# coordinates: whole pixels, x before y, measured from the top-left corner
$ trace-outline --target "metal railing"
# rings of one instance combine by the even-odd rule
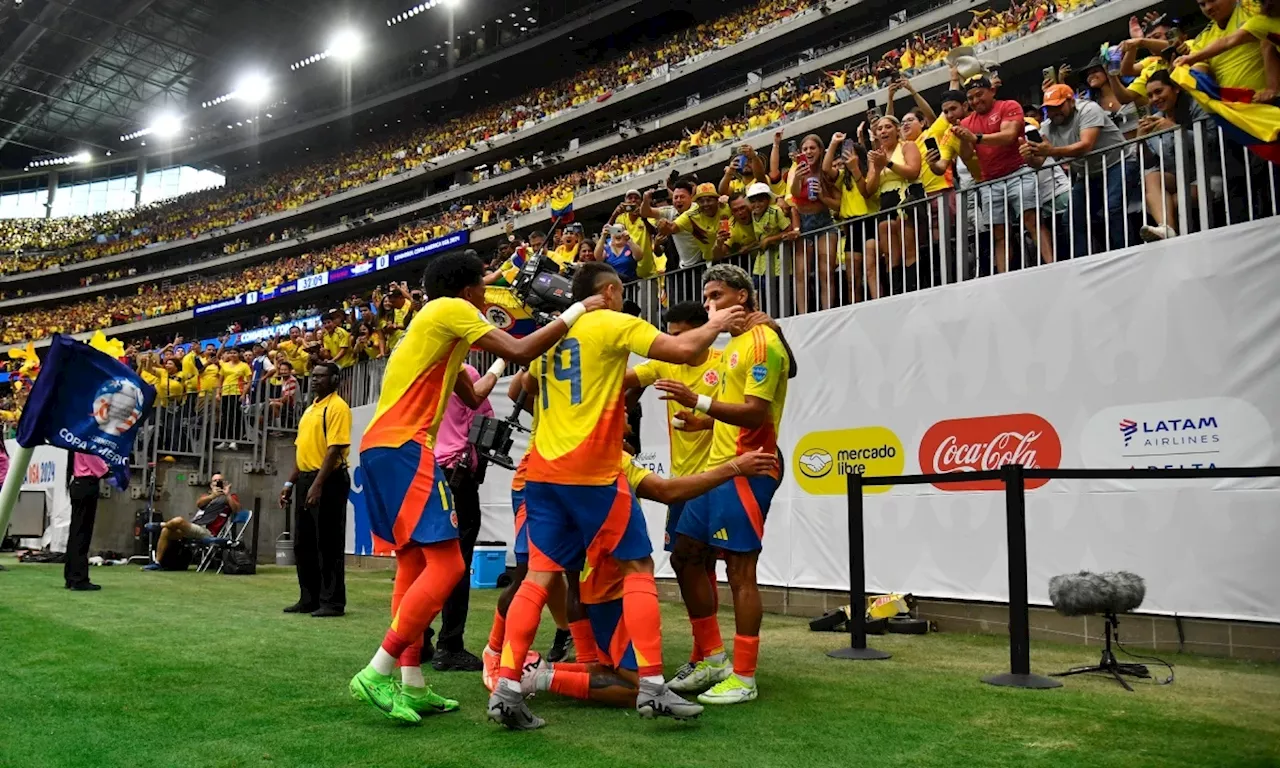
[[[1154,239],[1222,227],[1280,214],[1277,184],[1280,170],[1227,139],[1212,121],[1200,121],[1090,153],[1074,167],[1047,165],[983,183],[945,190],[883,211],[840,221],[770,247],[731,255],[718,262],[736,264],[753,275],[760,309],[777,318],[789,317],[1112,251]],[[194,459],[205,476],[217,451],[248,452],[249,466],[261,468],[268,463],[268,437],[290,438],[310,397],[308,377],[296,375],[296,391],[289,397],[280,378],[264,375],[240,392],[191,393],[159,403],[136,443],[133,465],[141,470],[166,457]],[[624,285],[624,296],[639,305],[641,317],[660,327],[666,308],[683,301],[702,301],[702,279],[709,264],[702,263]],[[352,408],[377,402],[386,359],[361,360],[344,369],[339,392]],[[482,371],[492,363],[490,355],[473,351],[469,361]]]

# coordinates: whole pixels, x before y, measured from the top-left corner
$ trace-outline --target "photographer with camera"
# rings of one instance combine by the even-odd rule
[[[196,503],[198,514],[189,521],[180,516],[168,520],[162,525],[155,552],[155,561],[141,569],[147,571],[161,570],[165,555],[173,539],[202,539],[216,536],[222,528],[241,508],[239,499],[227,484],[222,473],[215,473],[211,479],[208,493],[201,496]]]

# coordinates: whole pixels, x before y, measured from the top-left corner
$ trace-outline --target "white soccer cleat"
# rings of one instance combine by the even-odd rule
[[[676,694],[665,684],[650,683],[641,680],[636,705],[637,712],[641,718],[650,719],[661,717],[669,717],[676,720],[685,720],[697,718],[703,711],[703,706],[688,701]]]
[[[531,650],[527,655],[525,663],[522,669],[522,674],[520,684],[523,695],[527,698],[532,697],[537,691],[537,680],[547,663],[540,654]]]

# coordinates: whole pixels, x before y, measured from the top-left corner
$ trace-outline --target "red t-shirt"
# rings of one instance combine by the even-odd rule
[[[1018,102],[1010,100],[997,100],[986,114],[972,112],[960,123],[975,134],[994,134],[1000,132],[1002,122],[1016,121],[1018,127],[1017,136],[1021,138],[1025,127],[1023,109]],[[1006,146],[994,146],[984,143],[978,144],[975,149],[981,170],[983,181],[1004,177],[1021,169],[1025,164],[1016,142]]]

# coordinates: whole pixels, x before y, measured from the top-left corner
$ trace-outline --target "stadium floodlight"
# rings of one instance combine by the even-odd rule
[[[237,84],[233,93],[236,98],[252,104],[258,104],[265,100],[270,91],[270,84],[267,78],[259,73],[251,73],[242,77]]]
[[[72,155],[46,157],[34,160],[27,164],[25,170],[30,170],[36,168],[64,165],[68,165],[78,163],[86,164],[92,161],[92,156],[90,152],[86,151],[82,151]]]
[[[329,44],[322,56],[331,57],[341,61],[350,61],[355,59],[361,52],[363,48],[363,40],[356,30],[349,28],[344,28],[337,31],[330,40]]]
[[[174,114],[167,113],[159,116],[153,121],[149,127],[149,132],[163,138],[170,138],[178,134],[182,129],[182,123],[181,118]]]

